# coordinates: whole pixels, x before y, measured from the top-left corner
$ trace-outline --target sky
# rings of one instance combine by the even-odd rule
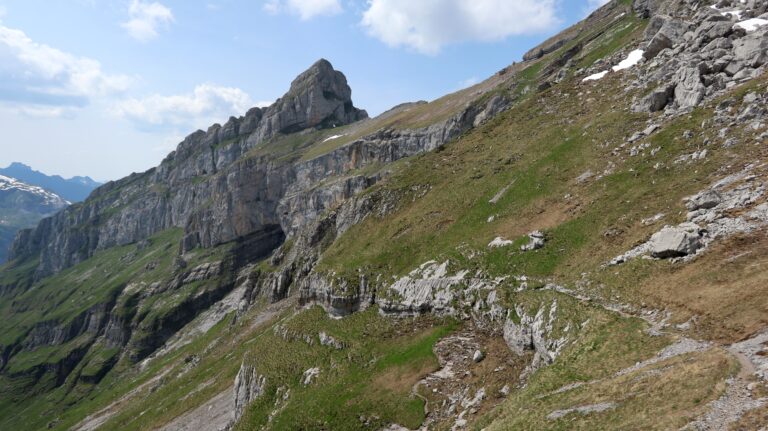
[[[252,106],[266,106],[286,92],[292,79],[322,57],[347,76],[355,105],[375,115],[403,102],[434,99],[480,81],[521,58],[528,49],[583,18],[608,0],[97,0],[0,0],[0,153],[0,167],[19,161],[51,175],[87,175],[99,181],[112,180],[156,166],[187,134],[244,113]]]

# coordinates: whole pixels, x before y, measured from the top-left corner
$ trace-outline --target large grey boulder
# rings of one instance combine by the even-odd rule
[[[677,84],[674,91],[675,99],[679,108],[683,109],[695,107],[702,101],[706,93],[706,88],[702,82],[700,70],[698,67],[682,67],[676,74],[674,79]]]
[[[652,59],[658,55],[662,50],[674,47],[671,39],[666,35],[660,32],[659,32],[650,40],[643,54],[644,59],[648,60]]]
[[[697,28],[694,34],[694,38],[697,46],[703,46],[716,39],[727,36],[733,32],[733,24],[729,21],[705,21]]]
[[[717,191],[713,190],[708,190],[701,193],[690,198],[686,204],[687,209],[690,211],[695,211],[701,209],[710,209],[715,207],[721,203],[723,199],[721,195]]]
[[[693,223],[686,223],[673,227],[667,226],[652,236],[649,242],[651,255],[657,258],[668,258],[681,257],[693,254],[703,246],[701,239],[702,232],[700,227]]]
[[[658,43],[662,41],[669,41],[670,47],[683,41],[684,34],[689,30],[690,24],[682,20],[665,15],[656,15],[651,18],[647,27],[644,33],[646,40],[651,40],[657,37],[661,37],[660,41],[655,42]],[[649,56],[646,49],[646,59],[650,59],[657,54]]]
[[[760,30],[751,33],[744,37],[734,41],[734,62],[742,63],[746,66],[756,68],[768,62],[768,30]]]
[[[660,111],[668,105],[674,94],[675,87],[672,85],[662,85],[654,90],[632,106],[632,110],[635,112],[655,112]]]

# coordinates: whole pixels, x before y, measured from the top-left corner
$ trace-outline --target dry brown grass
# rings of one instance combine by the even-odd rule
[[[735,431],[749,431],[762,429],[768,425],[768,406],[764,406],[748,412],[738,421],[730,427],[730,430]]]
[[[373,386],[377,388],[381,388],[398,393],[408,393],[417,382],[427,375],[439,369],[435,364],[423,363],[418,367],[414,367],[406,365],[390,369],[383,373],[378,375],[374,380]]]
[[[664,430],[677,429],[709,409],[708,403],[720,397],[725,390],[725,378],[734,373],[738,365],[736,361],[722,349],[716,348],[705,351],[675,357],[618,377],[613,377],[564,392],[531,398],[523,396],[504,406],[503,420],[497,420],[488,428],[492,430],[501,429],[637,430]],[[546,417],[554,411],[607,402],[615,403],[615,408],[604,412],[585,415],[572,413],[558,420],[551,420]]]
[[[710,250],[690,264],[676,266],[660,271],[645,282],[640,289],[654,304],[672,308],[676,313],[676,322],[683,322],[695,316],[693,329],[698,336],[723,343],[732,343],[746,338],[768,325],[768,233],[764,230],[747,235],[731,238],[721,243],[714,244]]]

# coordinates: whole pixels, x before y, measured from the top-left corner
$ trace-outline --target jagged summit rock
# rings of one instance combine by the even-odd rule
[[[352,92],[343,73],[335,70],[329,61],[322,59],[314,64],[306,71],[299,75],[292,83],[289,92],[265,111],[265,120],[273,130],[283,133],[289,133],[313,127],[334,127],[347,124],[368,118],[367,112],[354,107],[351,97]]]
[[[343,73],[334,69],[329,61],[321,59],[293,80],[288,92],[267,108],[254,107],[241,117],[231,117],[224,125],[214,124],[205,131],[199,130],[187,136],[167,159],[182,159],[199,151],[199,148],[212,147],[239,137],[248,137],[250,147],[279,135],[295,133],[308,129],[320,129],[338,127],[369,118],[367,112],[355,107],[351,98],[352,92]]]

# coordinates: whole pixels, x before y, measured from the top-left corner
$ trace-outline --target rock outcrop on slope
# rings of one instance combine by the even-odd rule
[[[266,378],[258,373],[255,366],[244,361],[234,381],[234,402],[235,406],[234,417],[236,423],[242,416],[247,406],[252,402],[263,395],[266,390]]]

